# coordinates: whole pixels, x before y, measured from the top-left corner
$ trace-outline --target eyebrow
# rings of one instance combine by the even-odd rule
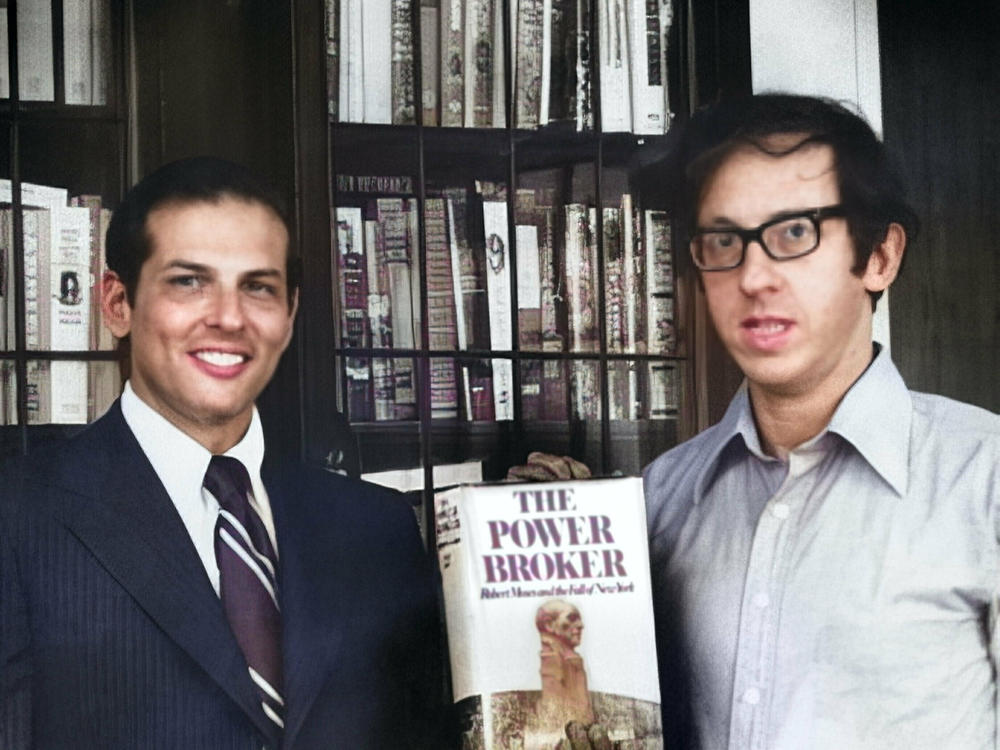
[[[816,207],[805,207],[807,208],[789,209],[776,212],[757,225],[766,224],[770,222],[777,221],[787,218],[808,214],[816,210]],[[699,227],[724,229],[729,228],[734,228],[747,229],[743,225],[725,216],[716,216],[708,225],[698,225]]]
[[[192,261],[178,260],[173,260],[164,267],[164,271],[177,270],[183,270],[195,273],[210,274],[214,269],[210,266]],[[262,278],[273,278],[282,279],[284,274],[282,270],[274,268],[263,268],[259,269],[253,269],[240,274],[241,277]]]

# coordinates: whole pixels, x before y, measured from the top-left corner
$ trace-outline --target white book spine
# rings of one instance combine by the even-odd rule
[[[663,38],[660,28],[660,10],[657,3],[650,3],[645,0],[628,0],[628,39],[630,58],[632,114],[632,131],[637,134],[656,134],[665,132],[666,127],[664,107],[665,95],[663,80],[661,45]],[[648,9],[652,4],[652,13]]]
[[[59,424],[86,424],[88,415],[88,363],[79,361],[52,361],[50,369],[50,421]]]
[[[93,23],[91,16],[91,0],[63,0],[63,51],[65,104],[88,105],[94,103],[92,69],[93,61],[91,31]]]
[[[51,3],[38,0],[17,3],[18,57],[19,99],[26,101],[54,101],[55,95],[53,59],[53,23]]]
[[[89,345],[90,305],[90,256],[91,252],[90,211],[87,207],[65,207],[57,211],[50,211],[51,221],[49,272],[49,288],[46,293],[49,307],[50,337],[48,348],[57,351],[72,351],[87,350]]]
[[[496,350],[509,350],[513,349],[512,338],[511,285],[509,254],[509,240],[507,224],[507,203],[499,201],[483,201],[487,285],[491,349]],[[509,359],[492,359],[495,420],[502,421],[513,419],[513,365]]]
[[[598,0],[599,10],[599,20],[600,86],[602,121],[601,125],[604,132],[615,132],[631,130],[631,111],[629,97],[629,57],[625,0]]]
[[[392,43],[391,35],[392,23],[392,0],[365,0],[358,4],[362,14],[362,43],[363,47],[362,68],[364,111],[363,121],[367,123],[392,124],[392,79],[391,75]]]

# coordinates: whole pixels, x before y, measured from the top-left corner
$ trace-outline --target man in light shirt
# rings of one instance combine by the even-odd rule
[[[0,745],[4,748],[372,748],[437,747],[430,735],[438,696],[435,585],[410,507],[386,491],[330,473],[270,460],[254,401],[270,379],[291,337],[298,300],[296,265],[282,204],[269,187],[238,164],[198,157],[166,165],[139,183],[125,198],[109,227],[102,299],[106,322],[117,337],[128,341],[130,375],[123,394],[106,415],[73,439],[9,472],[0,506]]]
[[[685,234],[716,331],[746,378],[721,422],[652,462],[645,474],[666,736],[670,748],[800,750],[885,748],[983,750],[997,747],[997,610],[1000,582],[1000,418],[979,408],[908,390],[886,351],[871,341],[873,304],[895,278],[917,224],[885,149],[863,119],[828,101],[775,94],[724,103],[695,115],[680,140],[678,226]]]

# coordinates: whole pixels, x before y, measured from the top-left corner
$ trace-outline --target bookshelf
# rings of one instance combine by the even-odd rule
[[[299,231],[302,247],[330,248],[330,255],[307,253],[300,340],[302,354],[303,438],[308,447],[328,444],[334,410],[348,415],[364,472],[422,468],[427,499],[435,466],[480,461],[484,479],[498,479],[533,450],[570,455],[587,463],[597,474],[637,474],[650,459],[706,426],[717,405],[718,378],[708,377],[705,365],[718,363],[718,348],[707,329],[695,277],[667,251],[673,284],[655,295],[672,308],[672,327],[654,347],[643,324],[622,330],[608,321],[637,314],[648,323],[649,287],[633,295],[639,309],[630,313],[616,289],[624,267],[613,262],[621,247],[623,195],[632,203],[637,254],[648,248],[647,223],[658,221],[667,202],[654,165],[670,146],[673,135],[602,131],[599,50],[590,61],[594,127],[579,129],[572,119],[521,128],[514,54],[503,55],[503,113],[487,127],[441,127],[443,90],[421,100],[431,108],[416,107],[410,121],[386,122],[364,122],[340,95],[342,57],[335,56],[341,19],[331,21],[328,4],[317,2],[296,8]],[[745,3],[674,3],[666,51],[670,111],[680,120],[695,102],[749,89]],[[374,337],[371,311],[350,298],[344,277],[356,272],[339,257],[347,235],[359,244],[381,232],[379,209],[385,199],[402,200],[409,225],[411,330],[399,344]],[[478,313],[485,335],[466,319],[466,340],[430,321],[448,287],[440,285],[440,215],[444,215],[448,240],[452,223],[462,225],[483,269],[488,265],[490,236],[499,235],[505,247],[506,285],[509,340],[489,327],[489,302]],[[551,205],[549,219],[557,257],[551,282],[589,284],[595,326],[580,339],[563,289],[557,289],[556,331],[561,342],[538,343],[529,333],[539,329],[522,297],[539,293],[523,280],[547,264],[544,256],[526,257],[523,228],[531,223],[519,207],[522,194]],[[409,5],[412,52],[407,58],[415,91],[426,90],[423,74],[441,75],[421,57],[443,43],[421,38],[430,2]],[[584,273],[566,273],[567,210],[570,205],[595,237]],[[375,379],[395,385],[391,368],[400,362],[411,393],[402,409],[377,408]],[[540,371],[563,390],[561,412],[532,402]],[[497,1],[498,45],[511,49],[512,3]],[[476,408],[476,381],[492,381],[492,408]],[[500,187],[506,200],[492,220],[482,210]],[[465,196],[466,221],[454,222],[455,192]],[[495,397],[498,378],[509,384],[509,403],[502,407]],[[441,373],[448,373],[457,396],[442,399]],[[591,38],[599,39],[599,17],[591,13]],[[365,321],[360,332],[346,324],[351,314]],[[308,157],[316,148],[329,157],[323,162]],[[460,296],[452,299],[452,314],[458,314]],[[379,258],[367,270],[378,274]],[[674,232],[665,235],[676,246]]]
[[[4,383],[0,452],[6,456],[26,453],[53,438],[67,434],[100,414],[117,394],[120,383],[117,358],[110,340],[101,337],[93,283],[99,276],[101,226],[121,196],[125,182],[126,125],[123,68],[124,4],[115,0],[37,0],[0,8],[4,29],[0,37],[0,134],[1,221],[3,225],[5,345],[0,355]],[[39,234],[48,236],[48,244],[39,245]]]

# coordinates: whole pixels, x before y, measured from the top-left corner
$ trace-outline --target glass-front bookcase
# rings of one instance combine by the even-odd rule
[[[0,362],[2,398],[0,405],[0,454],[22,454],[99,416],[119,393],[120,375],[112,338],[101,325],[98,286],[104,265],[103,240],[110,213],[121,196],[125,170],[125,111],[122,58],[123,4],[112,0],[23,0],[0,7],[0,185],[0,247],[2,270],[0,317]]]
[[[675,233],[656,166],[671,145],[671,123],[686,114],[685,10],[669,2],[627,3],[596,0],[424,2],[329,0],[324,4],[329,160],[331,364],[335,374],[330,390],[351,425],[363,474],[405,489],[424,489],[458,481],[499,479],[534,450],[575,457],[598,475],[636,475],[652,458],[693,433],[692,276],[676,272]]]

